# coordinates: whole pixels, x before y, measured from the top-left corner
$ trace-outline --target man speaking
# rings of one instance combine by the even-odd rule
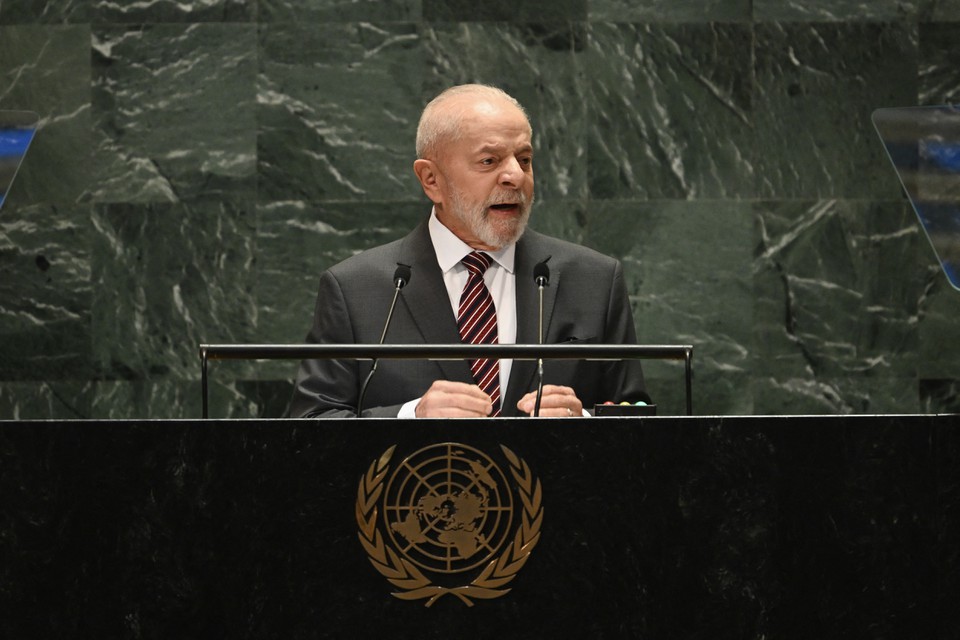
[[[414,170],[427,197],[434,203],[431,214],[406,237],[351,257],[322,274],[313,325],[306,342],[328,344],[378,344],[396,287],[402,287],[386,336],[386,343],[431,344],[467,343],[498,344],[539,342],[538,278],[550,281],[544,292],[544,343],[635,343],[635,330],[619,262],[589,249],[526,229],[534,197],[532,128],[520,103],[499,89],[482,85],[461,85],[444,91],[427,105],[418,125]],[[483,359],[472,361],[382,360],[364,392],[361,415],[381,417],[474,417],[531,415],[534,410],[538,370],[535,362]],[[551,360],[547,365],[539,416],[581,416],[584,408],[606,400],[648,401],[639,361],[606,362]],[[290,414],[296,417],[355,415],[372,363],[352,360],[304,360],[299,368]]]

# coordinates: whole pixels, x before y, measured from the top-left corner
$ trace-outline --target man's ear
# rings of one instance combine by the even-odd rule
[[[434,203],[440,203],[442,199],[440,191],[440,185],[442,177],[437,169],[436,165],[433,161],[424,159],[416,159],[413,166],[414,170],[426,196]]]

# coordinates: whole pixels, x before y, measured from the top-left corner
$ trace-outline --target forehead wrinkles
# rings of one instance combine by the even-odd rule
[[[451,129],[462,137],[466,135],[481,137],[488,135],[531,135],[532,131],[525,115],[518,108],[506,101],[479,100],[469,100],[467,96],[451,99],[448,104],[439,107],[446,112],[442,114],[451,124]]]
[[[504,117],[483,117],[466,120],[461,128],[461,139],[467,142],[471,151],[486,149],[514,152],[532,148],[531,133],[527,124],[523,118],[512,118]]]

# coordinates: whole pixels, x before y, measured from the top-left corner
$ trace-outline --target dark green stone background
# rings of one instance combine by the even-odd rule
[[[537,0],[393,0],[387,1],[259,0],[111,2],[104,0],[0,1],[0,108],[40,112],[43,123],[0,217],[0,418],[171,418],[199,416],[199,342],[301,342],[309,325],[319,271],[350,254],[401,235],[429,210],[411,172],[415,123],[423,103],[444,86],[469,80],[499,84],[526,104],[538,136],[536,228],[592,246],[623,260],[641,342],[695,344],[695,412],[701,414],[870,413],[960,410],[960,296],[942,276],[868,119],[874,108],[960,102],[960,0]],[[213,416],[280,415],[296,363],[213,363]],[[649,363],[650,386],[665,415],[683,412],[680,366]]]

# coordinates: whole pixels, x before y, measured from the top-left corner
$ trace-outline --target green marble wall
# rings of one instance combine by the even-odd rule
[[[869,413],[960,410],[960,296],[943,278],[868,120],[874,107],[960,102],[960,0],[492,0],[193,0],[126,3],[104,0],[0,1],[0,108],[39,111],[43,124],[0,217],[0,418],[187,417],[199,415],[199,342],[300,342],[309,328],[318,272],[343,257],[405,233],[428,209],[411,170],[415,122],[425,101],[444,86],[469,80],[499,84],[521,100],[532,115],[538,149],[535,227],[600,249],[624,260],[641,341],[695,344],[695,410],[702,414]],[[278,415],[284,408],[296,363],[214,363],[213,415]],[[663,414],[682,413],[679,367],[653,362],[646,369]]]

